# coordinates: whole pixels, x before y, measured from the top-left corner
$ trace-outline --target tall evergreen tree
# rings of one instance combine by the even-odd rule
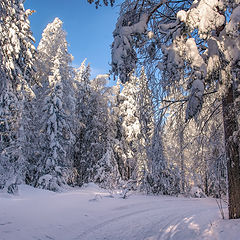
[[[88,170],[91,163],[86,157],[87,152],[89,152],[88,148],[88,144],[85,140],[86,136],[89,115],[90,111],[89,104],[89,100],[91,95],[90,78],[90,66],[85,66],[85,59],[81,64],[80,68],[76,70],[74,85],[75,85],[75,96],[76,100],[75,113],[76,120],[75,118],[74,136],[75,134],[74,153],[74,166],[77,171],[77,185],[81,185],[80,186],[89,181],[89,174]]]
[[[147,190],[152,193],[159,194],[176,195],[180,193],[180,185],[179,187],[180,176],[178,167],[171,162],[169,163],[164,151],[165,141],[163,138],[163,130],[161,124],[156,124],[154,130],[153,138],[151,148],[150,154],[151,160],[151,171],[147,178],[148,182]]]
[[[109,108],[111,104],[109,97],[111,96],[111,88],[105,87],[107,76],[98,76],[94,79],[90,81],[89,78],[89,67],[85,67],[84,62],[76,74],[76,91],[77,97],[76,114],[78,122],[76,124],[80,127],[77,127],[76,136],[74,164],[78,173],[78,186],[90,181],[94,181],[104,187],[108,187],[112,188],[116,186],[119,178],[118,170],[114,154],[113,147],[112,121],[110,115],[110,110]]]
[[[41,155],[37,164],[38,166],[36,177],[37,182],[36,184],[41,187],[56,191],[61,189],[68,181],[71,174],[71,170],[73,166],[72,157],[72,149],[71,145],[74,141],[73,130],[74,106],[73,71],[70,65],[72,57],[67,50],[66,34],[62,28],[62,21],[57,18],[44,29],[43,35],[38,47],[38,78],[42,86],[41,88],[36,89],[38,109],[39,109],[39,126],[42,126],[39,130],[39,143]]]
[[[131,76],[129,82],[124,84],[121,92],[118,97],[118,107],[117,111],[118,115],[117,127],[119,144],[118,150],[118,154],[122,154],[121,158],[119,158],[119,162],[121,170],[121,174],[124,180],[130,180],[135,182],[135,186],[142,190],[145,188],[146,178],[150,173],[151,164],[150,151],[154,127],[153,108],[150,89],[148,87],[146,76],[143,69],[139,78]]]
[[[140,130],[140,134],[138,140],[138,149],[137,164],[138,168],[137,173],[137,181],[141,188],[145,188],[144,184],[146,184],[146,178],[150,173],[152,164],[150,154],[153,137],[154,127],[154,112],[151,89],[149,89],[147,77],[145,73],[144,68],[142,68],[139,79],[139,91],[137,95],[137,100],[139,116]]]
[[[137,176],[137,160],[138,142],[138,138],[140,135],[140,127],[138,107],[137,100],[137,96],[139,91],[139,87],[137,84],[138,79],[132,75],[130,81],[124,84],[121,92],[119,98],[120,98],[119,109],[119,115],[121,128],[122,138],[121,140],[122,144],[123,150],[126,156],[123,163],[124,168],[123,179],[130,180],[136,180]]]
[[[1,174],[0,183],[0,188],[3,188],[10,192],[17,190],[17,184],[21,182],[25,182],[27,164],[26,161],[26,157],[23,152],[26,145],[25,125],[24,122],[25,113],[23,113],[25,101],[31,99],[34,95],[32,91],[31,86],[34,81],[33,74],[33,54],[35,53],[35,49],[32,43],[34,41],[29,25],[28,16],[33,12],[30,10],[25,11],[22,1],[16,0],[5,0],[0,2],[0,10],[1,14],[0,19],[0,40],[1,72],[0,101],[0,127],[1,125],[0,135],[1,139],[0,144],[0,170]]]

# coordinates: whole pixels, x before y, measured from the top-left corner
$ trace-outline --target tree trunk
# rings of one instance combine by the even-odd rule
[[[206,196],[209,196],[208,187],[208,177],[207,168],[205,168],[206,172],[205,173],[205,192]]]
[[[180,159],[181,175],[181,192],[184,193],[185,193],[185,167],[184,154],[183,150],[184,152],[184,140],[183,131],[184,131],[182,127],[181,127],[179,135],[180,152]]]
[[[223,105],[223,117],[224,125],[225,141],[226,153],[227,163],[228,183],[228,187],[229,207],[228,205],[229,213],[229,219],[233,219],[240,218],[240,170],[239,145],[238,140],[234,140],[232,137],[235,131],[238,131],[238,126],[236,110],[234,104],[234,92],[232,84],[222,101]]]

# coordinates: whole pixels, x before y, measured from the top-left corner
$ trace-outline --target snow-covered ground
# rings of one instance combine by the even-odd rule
[[[119,193],[111,194],[90,183],[87,187],[80,189],[67,191],[63,193],[55,193],[33,188],[22,184],[18,196],[11,196],[6,194],[0,193],[0,240],[92,240],[162,240],[166,239],[185,240],[240,240],[240,220],[221,220],[220,214],[215,200],[211,199],[178,198],[161,196],[147,196],[139,194],[134,194],[124,200]]]

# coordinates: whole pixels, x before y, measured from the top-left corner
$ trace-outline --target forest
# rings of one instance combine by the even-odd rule
[[[62,20],[58,18],[48,24],[37,47],[34,46],[35,40],[31,31],[29,17],[35,10],[24,9],[24,0],[1,0],[0,7],[0,192],[17,195],[21,184],[56,192],[63,192],[71,188],[83,187],[90,183],[109,191],[120,189],[124,191],[123,198],[127,198],[129,191],[144,193],[151,196],[156,195],[193,197],[200,198],[211,197],[221,201],[227,201],[229,219],[240,218],[240,158],[239,154],[240,120],[240,4],[239,0],[198,0],[193,1],[171,0],[121,0],[119,16],[113,35],[111,50],[112,60],[109,73],[91,79],[91,67],[84,60],[79,68],[72,67],[73,56],[68,52],[68,44]],[[91,4],[95,4],[96,8],[113,6],[117,3],[113,0],[86,0]],[[108,83],[111,77],[115,80],[111,87]]]

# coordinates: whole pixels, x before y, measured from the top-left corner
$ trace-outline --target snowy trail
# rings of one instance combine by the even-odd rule
[[[128,213],[121,215],[118,213],[116,217],[105,221],[92,227],[87,229],[83,234],[79,235],[76,239],[86,240],[87,239],[114,239],[118,240],[125,239],[139,240],[141,239],[145,240],[170,239],[199,239],[203,239],[206,229],[208,229],[212,221],[218,217],[218,211],[215,206],[207,209],[202,206],[197,208],[197,214],[195,208],[191,209],[196,203],[196,201],[193,202],[184,200],[181,207],[179,206],[180,200],[176,204],[172,204],[167,200],[162,199],[148,203],[144,206],[132,206],[133,209]],[[208,216],[206,224],[202,221],[200,226],[197,219],[201,219],[206,212],[208,212]],[[140,207],[144,210],[134,211],[134,208],[138,208]],[[104,216],[105,220],[108,216]]]
[[[116,193],[113,198],[107,192],[92,185],[87,188],[58,194],[46,191],[36,189],[26,186],[21,186],[20,196],[10,197],[6,195],[0,194],[0,240],[91,240],[199,240],[210,240],[227,239],[237,240],[240,238],[224,238],[224,230],[222,233],[214,228],[214,222],[220,220],[219,211],[215,201],[211,199],[193,199],[155,196],[133,195],[127,199],[123,199]],[[233,230],[239,228],[239,221],[232,228]]]

